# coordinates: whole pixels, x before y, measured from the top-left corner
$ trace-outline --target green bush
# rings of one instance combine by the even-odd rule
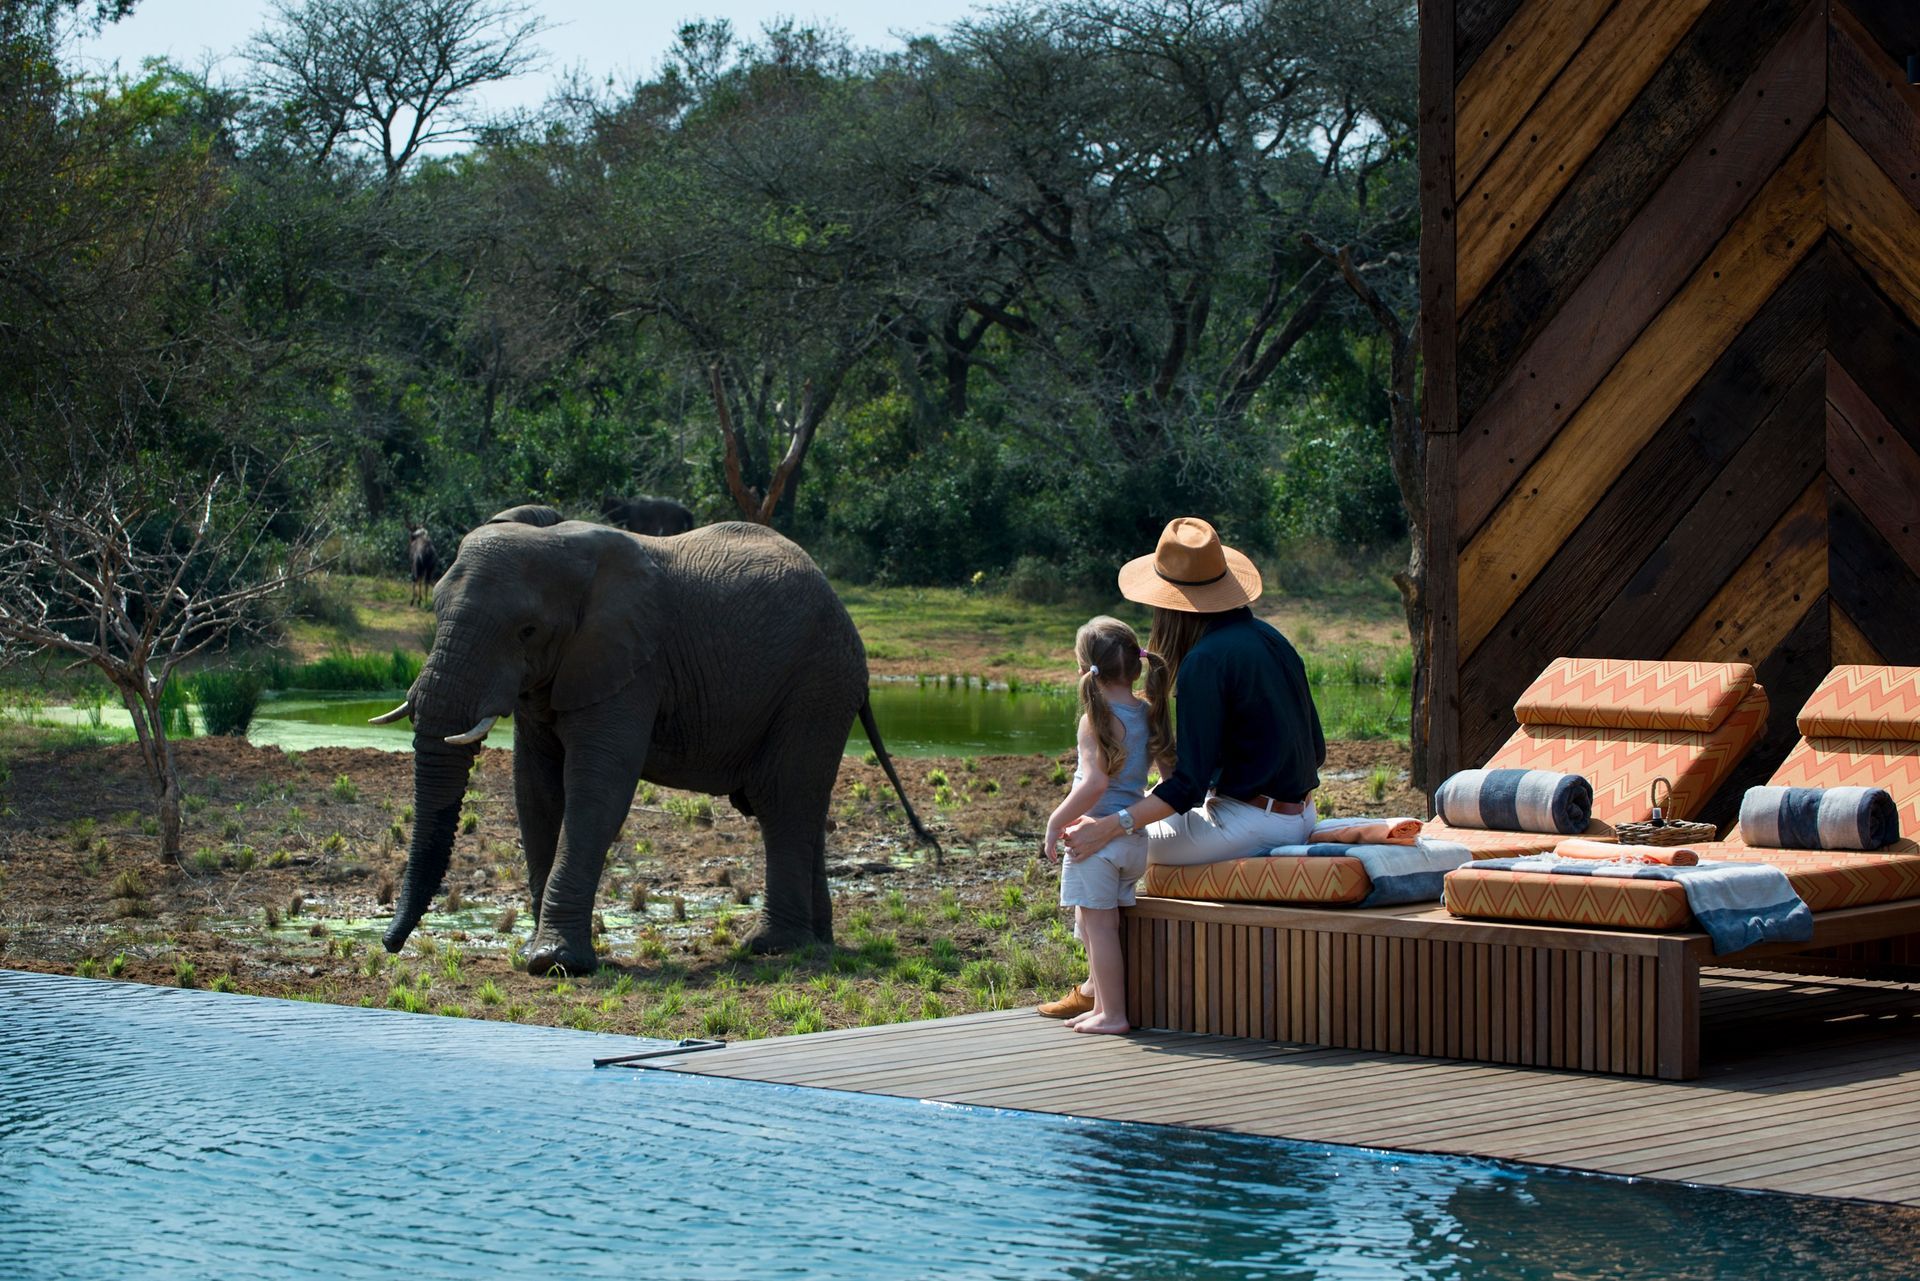
[[[395,649],[388,655],[355,655],[340,653],[330,654],[315,662],[298,667],[277,663],[266,670],[266,682],[270,688],[350,692],[376,692],[408,689],[417,678],[423,661],[419,656]]]
[[[1405,538],[1405,515],[1389,464],[1386,423],[1348,423],[1318,416],[1298,425],[1293,443],[1272,479],[1274,531],[1281,540],[1322,537],[1340,548],[1375,547]]]
[[[343,589],[326,574],[316,574],[298,579],[287,587],[286,605],[289,615],[347,631],[357,631],[360,627],[360,621],[354,604]]]
[[[259,673],[248,669],[222,671],[212,670],[200,673],[192,679],[192,691],[199,707],[204,730],[208,735],[244,737],[257,710],[265,684]]]
[[[191,738],[194,733],[189,693],[184,680],[170,679],[162,686],[159,707],[163,725],[167,735],[176,739]]]
[[[1056,564],[1043,556],[1023,555],[1016,559],[1007,575],[1006,593],[1023,604],[1057,604],[1065,598],[1067,587]]]

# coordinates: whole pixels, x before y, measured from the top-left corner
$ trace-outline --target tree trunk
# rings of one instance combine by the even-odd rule
[[[1431,682],[1428,667],[1431,650],[1431,618],[1425,598],[1426,567],[1420,530],[1414,530],[1407,568],[1393,576],[1401,594],[1408,627],[1412,667],[1409,714],[1409,728],[1411,753],[1410,782],[1415,789],[1429,793],[1438,781],[1426,778],[1426,746],[1430,737],[1430,698]]]
[[[143,688],[116,683],[133,724],[157,804],[160,833],[160,853],[165,862],[181,863],[182,835],[182,792],[172,745],[167,733],[160,701],[164,684]]]
[[[1389,399],[1391,419],[1390,460],[1409,526],[1411,546],[1407,568],[1394,578],[1401,592],[1408,625],[1413,668],[1409,712],[1411,761],[1410,780],[1415,789],[1430,793],[1442,780],[1427,778],[1426,766],[1431,717],[1431,617],[1425,595],[1427,570],[1425,545],[1428,514],[1425,487],[1425,436],[1415,397],[1418,352],[1412,340],[1418,319],[1405,325],[1373,288],[1354,262],[1350,245],[1337,248],[1306,232],[1300,240],[1337,267],[1343,281],[1373,316],[1390,341]]]

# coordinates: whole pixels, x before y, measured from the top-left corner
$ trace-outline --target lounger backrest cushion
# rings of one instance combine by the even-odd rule
[[[1812,787],[1868,786],[1885,789],[1893,798],[1899,814],[1902,840],[1880,852],[1920,852],[1920,725],[1920,668],[1844,664],[1833,669],[1815,690],[1795,720],[1803,736],[1767,782],[1773,786]],[[1745,839],[1737,827],[1728,835],[1727,844],[1745,845]]]
[[[1866,786],[1883,788],[1893,797],[1900,819],[1901,840],[1879,852],[1913,852],[1920,849],[1914,838],[1920,837],[1920,742],[1865,738],[1822,737],[1801,739],[1768,781],[1775,786],[1812,787]],[[1737,827],[1727,840],[1729,844],[1746,844]]]
[[[1583,774],[1594,788],[1593,818],[1609,825],[1650,818],[1650,792],[1655,779],[1666,778],[1672,786],[1669,816],[1692,817],[1704,806],[1763,733],[1770,708],[1763,686],[1747,683],[1740,703],[1709,731],[1522,722],[1516,733],[1485,763],[1488,768],[1534,768]],[[1701,664],[1674,664],[1680,667],[1697,667]]]
[[[1562,657],[1554,660],[1516,701],[1515,718],[1522,725],[1548,725],[1614,729],[1713,731],[1735,712],[1755,683],[1755,670],[1748,664]]]
[[[1834,668],[1812,694],[1796,720],[1800,731],[1807,739],[1834,738],[1920,742],[1920,667],[1844,665]]]

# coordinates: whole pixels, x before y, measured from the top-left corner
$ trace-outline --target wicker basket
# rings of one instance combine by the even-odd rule
[[[1700,841],[1712,841],[1717,837],[1717,831],[1714,824],[1664,817],[1661,790],[1665,789],[1668,802],[1671,798],[1671,784],[1664,778],[1656,778],[1651,789],[1652,818],[1648,821],[1621,823],[1615,829],[1618,842],[1623,845],[1634,844],[1662,847],[1674,847]]]

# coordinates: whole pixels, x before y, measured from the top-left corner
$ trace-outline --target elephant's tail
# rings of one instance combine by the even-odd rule
[[[943,851],[938,841],[922,823],[908,799],[883,740],[871,709],[870,701],[864,699],[859,710],[859,719],[885,773],[895,790],[904,808],[911,827],[917,838],[934,848],[937,868],[943,865]]]

